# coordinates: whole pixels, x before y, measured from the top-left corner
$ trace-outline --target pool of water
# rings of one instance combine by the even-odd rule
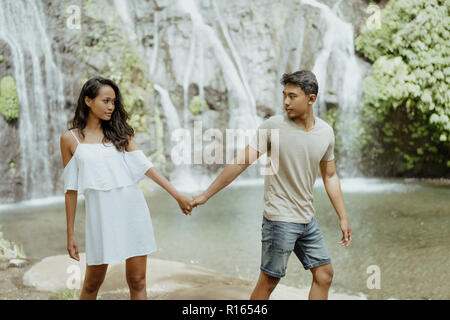
[[[330,252],[335,275],[331,289],[336,291],[365,296],[369,299],[450,299],[450,192],[450,188],[434,186],[415,180],[342,179],[344,199],[353,232],[353,243],[345,248],[338,244],[342,236],[336,214],[322,185],[318,182],[315,188],[315,202],[316,216]],[[194,209],[192,216],[184,216],[180,211],[176,202],[166,192],[156,191],[147,196],[158,247],[152,257],[199,265],[238,277],[256,281],[259,274],[261,229],[263,202],[263,186],[256,184],[248,185],[238,184],[220,192],[205,205]],[[37,258],[66,253],[66,227],[64,206],[61,202],[54,205],[39,206],[18,210],[1,211],[0,216],[0,226],[5,238],[23,245],[27,257]],[[287,275],[279,282],[292,287],[309,286],[312,280],[311,273],[305,270],[293,253],[289,260]],[[80,248],[84,252],[84,204],[80,200],[77,211],[75,230]],[[376,265],[380,271],[380,289],[369,289],[366,282],[373,272],[368,273],[368,267]]]

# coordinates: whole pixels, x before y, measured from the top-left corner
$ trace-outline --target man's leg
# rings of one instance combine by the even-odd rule
[[[303,230],[301,225],[285,222],[271,221],[263,217],[261,244],[262,242],[260,274],[258,281],[251,295],[250,299],[255,300],[259,300],[268,299],[282,277],[284,277],[287,267],[289,257],[294,247],[296,240]]]
[[[312,273],[313,277],[311,288],[309,294],[309,300],[328,300],[328,292],[332,281],[333,275],[333,269],[331,264],[327,264],[316,267],[310,269]]]
[[[250,300],[268,300],[271,294],[277,285],[280,280],[280,278],[273,277],[261,271],[260,274],[258,281],[251,295]]]

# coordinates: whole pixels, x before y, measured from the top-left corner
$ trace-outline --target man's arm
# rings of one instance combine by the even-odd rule
[[[233,181],[255,161],[263,154],[248,145],[232,162],[227,164],[223,170],[215,180],[211,184],[206,191],[203,192],[200,196],[194,197],[194,206],[205,203],[209,199]]]
[[[321,174],[326,191],[331,202],[335,210],[339,217],[340,223],[340,227],[342,231],[343,235],[340,244],[344,246],[348,246],[352,240],[352,231],[348,219],[343,199],[339,178],[337,174],[334,160],[329,161],[320,161],[320,168]]]

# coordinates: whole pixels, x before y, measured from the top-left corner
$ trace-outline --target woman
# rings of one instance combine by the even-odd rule
[[[119,88],[113,81],[100,77],[95,77],[85,82],[79,97],[72,128],[61,135],[60,143],[64,172],[64,185],[67,226],[67,247],[70,257],[79,261],[78,246],[74,234],[74,222],[78,194],[85,194],[86,222],[86,273],[80,299],[95,299],[106,274],[108,264],[126,261],[126,277],[130,292],[131,299],[146,299],[146,268],[147,254],[157,250],[149,210],[145,199],[137,184],[145,175],[152,179],[176,199],[183,213],[189,215],[192,208],[192,198],[181,194],[158,172],[133,140],[134,130],[126,121],[129,117],[123,106]]]

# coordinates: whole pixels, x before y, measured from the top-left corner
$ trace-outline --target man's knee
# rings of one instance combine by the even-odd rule
[[[261,283],[267,291],[271,292],[275,289],[277,285],[280,280],[280,278],[274,277],[263,272],[261,272],[260,281]]]
[[[334,274],[334,272],[332,268],[330,263],[330,265],[320,266],[321,267],[312,268],[311,271],[313,274],[313,281],[320,285],[321,286],[329,286],[331,285]]]

